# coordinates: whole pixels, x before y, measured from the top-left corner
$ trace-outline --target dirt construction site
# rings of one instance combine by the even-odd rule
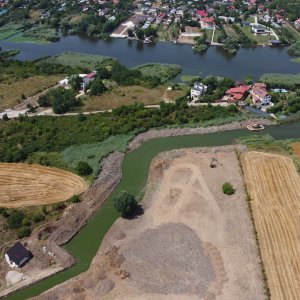
[[[66,201],[74,195],[80,194],[85,191],[88,187],[87,183],[80,177],[69,172],[54,168],[44,167],[45,166],[23,164],[19,163],[15,164],[11,163],[0,163],[0,192],[1,196],[0,203],[0,207],[16,208],[30,206],[42,205]]]
[[[253,213],[254,221],[258,236],[261,254],[270,290],[272,300],[293,299],[299,299],[300,291],[300,261],[299,257],[300,249],[300,237],[299,239],[300,225],[299,221],[300,213],[300,179],[293,162],[291,158],[280,155],[257,152],[249,152],[242,155],[242,162],[247,188],[251,198],[251,205]]]
[[[131,220],[119,218],[106,235],[88,271],[47,291],[35,299],[181,299],[233,299],[254,300],[265,299],[264,283],[262,279],[260,261],[244,188],[242,174],[234,146],[213,148],[200,148],[169,151],[158,155],[151,164],[146,192],[141,204],[144,212]],[[228,181],[235,187],[235,194],[230,196],[223,194],[222,185]]]

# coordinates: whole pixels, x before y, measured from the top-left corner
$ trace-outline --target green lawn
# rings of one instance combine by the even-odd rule
[[[2,40],[19,33],[22,31],[22,25],[16,24],[7,24],[7,25],[0,27],[0,40]]]
[[[259,44],[264,44],[269,43],[271,39],[275,39],[275,37],[267,35],[254,35],[250,26],[240,26],[241,30],[251,39],[256,41]]]

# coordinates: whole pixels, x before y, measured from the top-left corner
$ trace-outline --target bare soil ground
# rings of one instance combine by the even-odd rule
[[[30,97],[31,100],[31,96],[38,94],[42,91],[45,90],[54,85],[60,80],[64,78],[64,75],[51,75],[49,76],[33,76],[26,79],[11,83],[10,84],[6,83],[0,83],[0,111],[3,111],[4,109],[11,108],[23,102],[22,94],[26,97]],[[26,109],[26,105],[29,101],[28,99],[25,105],[21,105],[19,109]]]
[[[40,295],[38,299],[127,299],[265,299],[260,270],[259,259],[243,186],[243,181],[237,158],[233,147],[210,148],[178,150],[162,153],[152,162],[147,189],[143,202],[144,214],[130,220],[120,218],[112,227],[106,236],[88,271]],[[236,189],[236,193],[232,196],[223,195],[221,187],[225,181],[230,181]],[[211,169],[212,158],[217,166]]]
[[[123,87],[119,86],[110,91],[106,92],[100,96],[86,96],[83,101],[83,105],[80,109],[83,111],[104,110],[112,109],[118,107],[122,105],[127,105],[132,104],[136,102],[141,102],[146,105],[158,104],[162,101],[169,102],[175,102],[176,99],[184,95],[184,91],[178,90],[167,91],[166,87],[162,86],[155,89],[152,89],[139,86],[125,86]]]
[[[300,228],[299,220],[300,212],[300,179],[292,160],[286,156],[256,152],[250,152],[242,155],[242,161],[247,188],[252,199],[251,204],[255,225],[257,231],[262,259],[266,273],[271,295],[271,299],[275,300],[290,299],[299,299],[300,291],[300,261],[299,257],[300,247],[300,238],[299,234]]]
[[[0,163],[0,191],[1,197],[0,202],[0,206],[5,207],[20,207],[42,205],[66,201],[74,195],[80,194],[88,189],[88,184],[80,177],[74,174],[59,169],[40,166],[36,165],[5,163]]]
[[[300,158],[300,142],[297,142],[292,144],[292,148],[294,153],[298,158],[299,160]]]

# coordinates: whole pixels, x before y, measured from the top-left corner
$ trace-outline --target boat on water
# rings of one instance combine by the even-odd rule
[[[253,131],[259,131],[264,129],[264,126],[261,124],[249,124],[247,127],[248,130]]]

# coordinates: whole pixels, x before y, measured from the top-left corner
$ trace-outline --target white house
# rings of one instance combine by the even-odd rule
[[[265,27],[261,25],[254,24],[253,26],[252,24],[252,31],[256,34],[266,34],[267,32]]]
[[[268,92],[264,83],[255,83],[253,87],[251,93],[253,97],[253,103],[257,105],[263,105],[261,106],[269,105],[272,99],[272,96],[268,94]]]
[[[82,78],[81,89],[82,90],[84,91],[89,84],[93,81],[95,80],[97,74],[96,71],[94,71],[88,74],[78,74],[78,76]],[[63,87],[68,87],[69,85],[69,83],[73,76],[77,76],[76,75],[72,75],[72,76],[66,78],[60,81],[59,80],[59,84]]]
[[[202,96],[207,92],[207,86],[202,84],[203,83],[195,82],[194,85],[195,86],[191,89],[190,96],[193,101],[198,101],[201,97]]]

